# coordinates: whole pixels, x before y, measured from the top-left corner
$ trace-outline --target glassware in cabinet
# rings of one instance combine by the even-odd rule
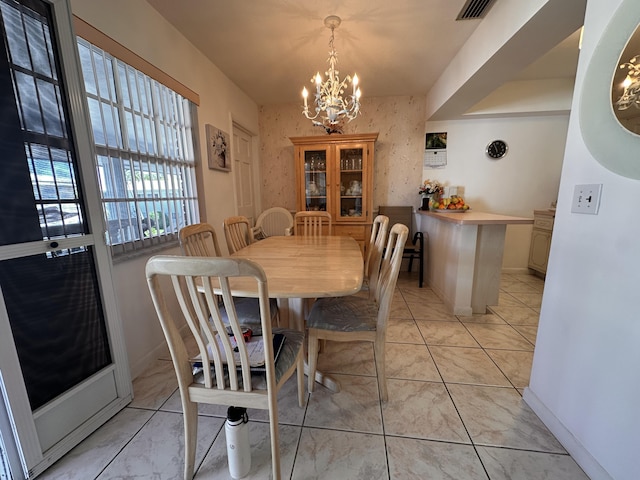
[[[366,153],[362,147],[352,148],[339,148],[340,170],[339,182],[340,196],[339,217],[362,217],[363,179],[363,156]]]
[[[305,210],[318,210],[327,211],[327,154],[326,150],[309,150],[304,152],[305,188]]]

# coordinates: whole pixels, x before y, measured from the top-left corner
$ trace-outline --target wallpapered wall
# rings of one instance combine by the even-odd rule
[[[374,209],[381,205],[421,205],[417,189],[422,180],[422,159],[424,148],[425,97],[421,96],[363,98],[361,108],[362,114],[355,120],[346,125],[344,133],[379,133],[375,148],[374,189]],[[259,114],[260,153],[262,176],[262,209],[279,206],[295,211],[295,186],[294,149],[288,137],[323,135],[325,130],[315,126],[301,114],[301,105],[295,104],[261,106]]]

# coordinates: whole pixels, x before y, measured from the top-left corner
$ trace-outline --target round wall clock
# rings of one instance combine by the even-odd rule
[[[486,149],[486,153],[490,158],[495,159],[503,158],[506,154],[508,150],[508,147],[505,141],[501,140],[494,140],[487,145]]]

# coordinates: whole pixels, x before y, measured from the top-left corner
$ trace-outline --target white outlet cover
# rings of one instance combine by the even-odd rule
[[[574,196],[573,194],[571,213],[591,214],[596,215],[598,212],[601,196],[602,184],[584,184],[580,185],[576,185],[574,189]]]

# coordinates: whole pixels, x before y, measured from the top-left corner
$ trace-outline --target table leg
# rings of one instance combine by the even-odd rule
[[[289,302],[285,299],[278,298],[276,299],[278,307],[279,322],[279,326],[283,328],[290,328],[289,313]]]
[[[290,298],[288,304],[288,309],[290,326],[301,331],[305,331],[304,316],[304,299],[300,298]],[[340,383],[334,378],[319,371],[316,371],[315,379],[316,381],[335,393],[340,392]],[[304,354],[305,360],[305,375],[308,375],[307,346],[305,342],[305,350]]]

